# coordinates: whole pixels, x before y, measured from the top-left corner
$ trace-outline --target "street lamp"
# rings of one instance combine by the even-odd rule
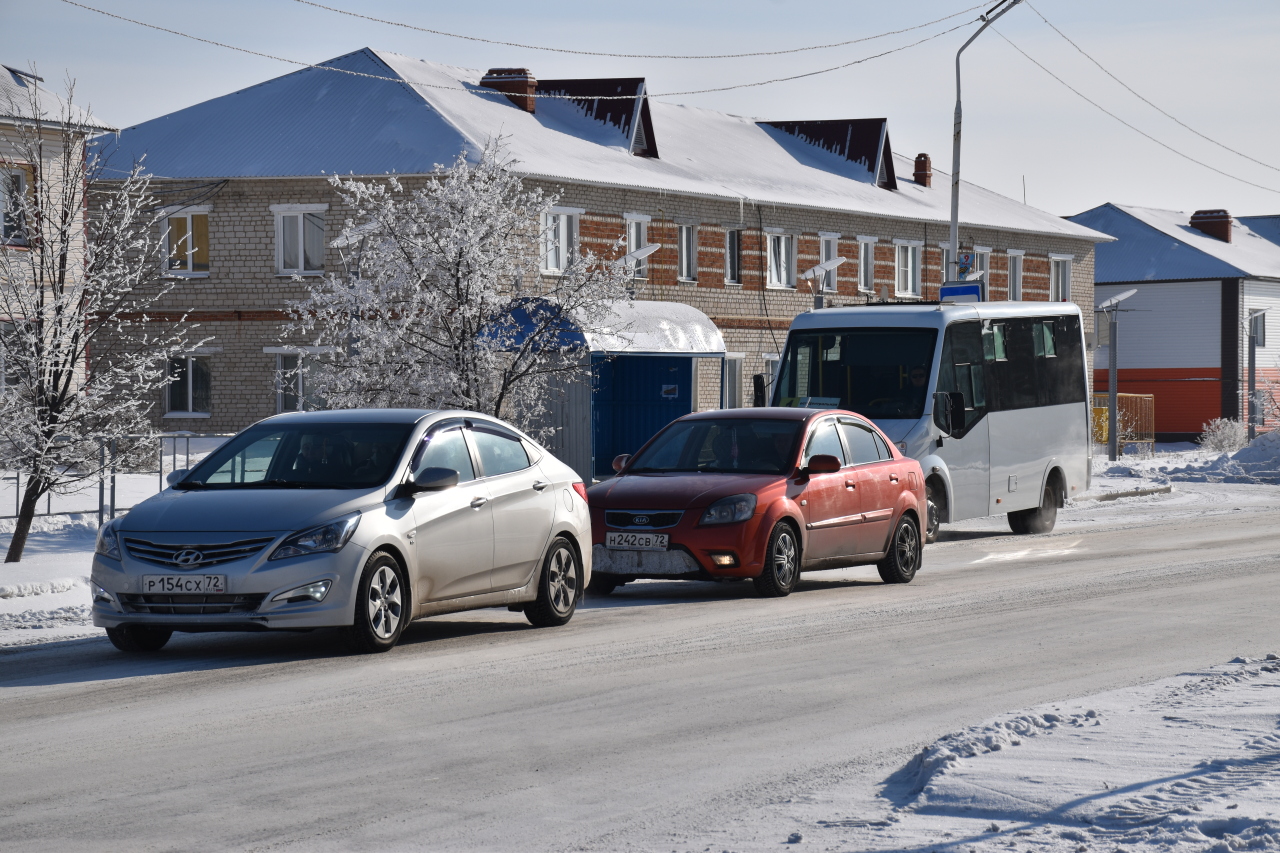
[[[801,275],[801,278],[809,281],[814,298],[813,306],[814,310],[821,310],[824,306],[824,297],[817,285],[818,279],[824,278],[826,273],[833,270],[846,261],[845,257],[836,257],[812,267]]]
[[[1256,395],[1256,350],[1258,346],[1266,347],[1265,332],[1265,315],[1271,308],[1250,309],[1248,316],[1248,335],[1249,341],[1248,364],[1248,437],[1251,442],[1256,436],[1256,426],[1258,419],[1258,409]]]
[[[1109,322],[1108,343],[1108,366],[1109,388],[1108,413],[1108,457],[1110,461],[1116,461],[1119,455],[1118,414],[1118,322],[1119,304],[1137,293],[1137,289],[1130,289],[1097,305],[1095,311],[1106,314]]]
[[[953,156],[952,168],[950,237],[951,259],[949,263],[948,280],[953,282],[957,279],[959,248],[958,225],[962,111],[961,104],[961,88],[960,59],[963,52],[984,30],[1022,0],[1002,0],[980,17],[984,24],[961,46],[956,55],[956,88],[957,96],[954,117]]]

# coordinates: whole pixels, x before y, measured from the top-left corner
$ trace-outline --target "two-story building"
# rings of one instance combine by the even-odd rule
[[[98,141],[122,161],[144,156],[169,205],[169,273],[184,280],[171,296],[173,317],[185,312],[212,341],[175,361],[163,418],[165,428],[226,431],[307,403],[305,386],[281,378],[310,355],[304,342],[281,339],[286,303],[303,297],[307,279],[342,270],[341,250],[330,245],[349,215],[327,178],[333,174],[375,177],[395,173],[411,187],[463,152],[474,159],[490,139],[501,138],[515,171],[559,200],[543,225],[551,235],[540,259],[542,275],[556,275],[566,251],[576,246],[605,253],[621,237],[628,247],[662,245],[636,268],[635,297],[641,303],[684,303],[724,343],[644,354],[675,359],[655,385],[672,412],[750,404],[752,374],[771,374],[792,317],[813,307],[816,287],[828,306],[883,301],[936,299],[948,253],[949,176],[934,174],[929,156],[899,157],[891,149],[887,118],[766,122],[652,99],[643,78],[538,80],[527,69],[466,70],[367,48],[132,127]],[[1109,239],[1093,230],[968,183],[962,188],[960,249],[974,252],[988,299],[1069,300],[1092,305],[1094,242]],[[806,269],[841,256],[847,261],[815,284],[801,278]]]

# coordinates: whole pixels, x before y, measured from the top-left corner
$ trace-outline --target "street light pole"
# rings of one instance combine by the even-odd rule
[[[956,53],[956,102],[954,115],[953,152],[951,183],[951,213],[949,237],[951,250],[947,281],[958,281],[958,256],[960,250],[958,232],[961,132],[962,120],[960,58],[965,49],[990,25],[1023,0],[1001,0],[979,19],[984,23],[961,47]]]

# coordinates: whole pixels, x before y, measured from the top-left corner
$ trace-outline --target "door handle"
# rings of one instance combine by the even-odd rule
[[[541,491],[547,488],[551,484],[546,481],[539,480],[532,483],[532,488],[536,491]]]
[[[490,499],[482,496],[473,498],[470,502],[470,507],[478,509],[486,504]]]
[[[899,475],[890,473],[889,476],[889,481],[896,483],[899,481]]]
[[[856,489],[856,481],[846,480],[844,484],[846,488],[852,490]]]

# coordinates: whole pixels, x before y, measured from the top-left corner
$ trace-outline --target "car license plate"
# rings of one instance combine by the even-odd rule
[[[606,545],[609,549],[655,551],[664,551],[668,549],[668,534],[609,531],[606,535]]]
[[[226,590],[226,575],[147,575],[142,578],[142,593],[147,594],[224,594]]]

